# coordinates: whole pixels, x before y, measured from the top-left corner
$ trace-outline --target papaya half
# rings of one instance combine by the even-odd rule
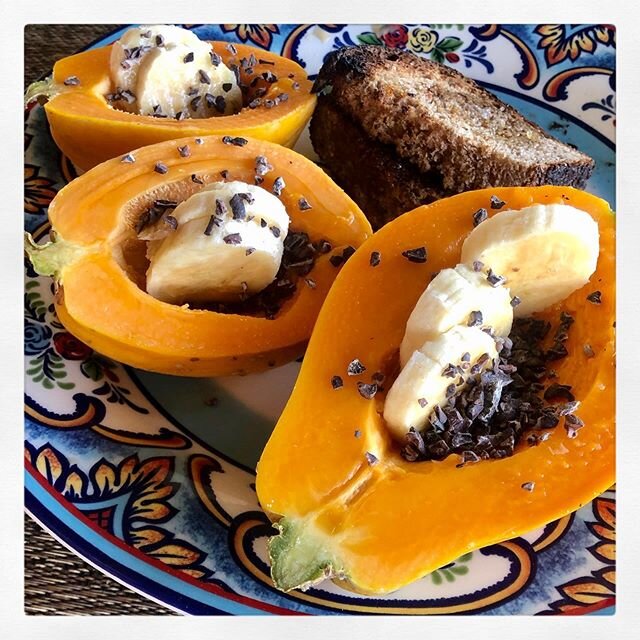
[[[614,484],[614,428],[615,222],[608,204],[599,198],[571,188],[546,186],[487,189],[464,193],[417,208],[386,225],[359,248],[336,279],[319,316],[295,388],[258,463],[256,488],[259,501],[279,532],[268,541],[274,585],[285,591],[309,586],[327,577],[347,579],[351,589],[377,595],[391,592],[456,559],[464,553],[523,534],[574,511]],[[490,209],[491,195],[506,202],[504,209],[521,209],[536,203],[567,203],[587,212],[599,223],[600,249],[597,269],[586,286],[537,316],[555,321],[562,309],[576,318],[566,345],[570,355],[554,365],[558,378],[571,384],[585,425],[573,439],[561,426],[551,430],[549,439],[532,447],[521,441],[511,457],[460,465],[460,456],[452,455],[441,461],[407,462],[390,436],[382,417],[385,395],[399,369],[398,352],[408,317],[434,272],[460,263],[461,244],[473,227],[472,214],[480,208]],[[383,388],[371,399],[358,385],[383,378]],[[348,365],[357,357],[367,370],[348,376]],[[426,260],[409,260],[418,246],[426,246]],[[602,293],[599,305],[586,300],[595,289]]]
[[[188,376],[214,376],[254,372],[285,363],[302,354],[323,301],[346,255],[371,234],[371,227],[355,203],[314,163],[290,149],[264,141],[213,136],[167,141],[133,151],[122,161],[119,157],[101,164],[61,189],[48,208],[53,242],[37,246],[27,234],[25,247],[37,272],[53,276],[57,285],[55,304],[59,319],[67,330],[98,352],[135,367],[168,374]],[[254,183],[256,157],[266,157],[273,168],[264,178],[263,188],[272,190],[275,177],[282,177],[286,186],[279,195],[291,220],[289,230],[307,234],[310,242],[323,242],[325,252],[319,252],[310,272],[299,278],[292,296],[285,300],[273,318],[179,306],[160,301],[145,292],[146,243],[138,238],[136,227],[143,212],[160,199],[181,202],[208,183],[225,179]]]
[[[251,75],[238,61],[256,54],[257,50],[247,45],[234,44],[235,53],[230,51],[226,42],[211,42],[212,49],[221,56],[225,64],[238,64],[241,83],[248,85],[242,110],[235,114],[208,118],[179,120],[134,114],[112,108],[106,97],[113,89],[109,73],[110,46],[90,50],[66,57],[55,63],[51,79],[35,83],[30,87],[25,98],[27,102],[39,96],[48,97],[45,108],[53,139],[64,154],[80,169],[87,170],[104,161],[140,147],[166,140],[192,136],[215,135],[248,136],[292,147],[312,114],[317,99],[310,91],[312,85],[303,69],[294,61],[260,49],[257,63],[250,69]],[[256,90],[266,90],[259,105],[252,108],[248,106]],[[287,94],[287,100],[279,101],[271,108],[267,108],[268,100],[282,94]]]

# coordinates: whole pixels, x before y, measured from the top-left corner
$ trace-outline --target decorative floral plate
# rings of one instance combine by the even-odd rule
[[[259,375],[217,379],[180,379],[132,369],[99,355],[67,333],[54,315],[51,280],[37,276],[25,263],[25,498],[27,510],[66,545],[109,575],[176,610],[193,614],[483,613],[490,614],[613,613],[615,600],[615,494],[613,488],[574,514],[524,536],[465,555],[419,581],[385,597],[363,597],[329,581],[307,591],[282,594],[271,586],[266,559],[266,539],[272,531],[256,500],[253,468],[290,392],[300,364],[294,363]],[[554,135],[591,155],[598,163],[587,189],[615,204],[615,29],[609,25],[242,25],[189,25],[201,38],[244,42],[294,58],[314,77],[329,50],[361,43],[402,47],[459,70],[478,81]],[[47,206],[57,191],[76,175],[71,163],[61,155],[50,137],[42,107],[25,112],[25,227],[39,239],[47,234]],[[306,135],[296,148],[314,157]],[[119,37],[118,31],[93,46],[101,46]]]

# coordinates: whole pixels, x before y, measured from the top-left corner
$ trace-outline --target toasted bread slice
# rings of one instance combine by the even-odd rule
[[[493,186],[556,184],[583,188],[595,165],[590,157],[554,138],[472,80],[445,66],[404,51],[373,45],[340,48],[329,54],[315,82],[314,89],[319,95],[318,115],[323,118],[322,103],[329,103],[358,125],[371,141],[389,145],[400,159],[411,162],[419,172],[438,176],[443,194]],[[338,129],[332,135],[343,136],[344,132]]]
[[[326,169],[337,183],[357,202],[375,229],[408,210],[433,201],[447,195],[442,186],[440,176],[433,172],[421,173],[414,164],[399,157],[392,146],[374,141],[365,134],[361,127],[328,100],[320,100],[310,124],[310,135],[315,150],[322,159]]]

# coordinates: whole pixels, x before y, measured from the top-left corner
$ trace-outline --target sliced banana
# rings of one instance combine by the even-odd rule
[[[202,41],[191,31],[168,25],[154,25],[130,29],[113,45],[110,61],[111,78],[116,91],[115,105],[120,109],[135,113],[160,117],[201,118],[234,113],[242,108],[242,93],[238,85],[235,74],[222,62],[214,64],[209,43]]]
[[[260,187],[238,181],[213,183],[180,204],[171,214],[177,222],[176,229],[161,239],[149,242],[147,254],[150,264],[147,273],[147,292],[157,299],[176,304],[239,300],[260,291],[273,281],[280,266],[283,250],[283,242],[289,228],[289,217],[284,206],[278,198]]]
[[[508,335],[511,329],[513,317],[510,292],[503,286],[494,287],[487,281],[486,274],[459,263],[454,269],[443,269],[430,283],[416,304],[408,320],[404,337],[400,347],[400,362],[403,367],[415,350],[419,349],[424,342],[433,340],[456,325],[467,325],[473,312],[480,312],[481,316],[480,326],[491,328],[495,335],[504,336]]]
[[[417,430],[423,428],[437,405],[443,406],[447,400],[447,389],[453,384],[455,395],[464,388],[473,366],[479,364],[478,372],[490,366],[497,355],[495,340],[487,333],[476,327],[456,326],[443,333],[434,340],[425,342],[418,351],[414,351],[389,390],[386,397],[383,416],[392,434],[400,441],[412,426]]]
[[[151,115],[162,115],[174,118],[180,113],[186,114],[190,117],[201,118],[234,113],[242,107],[242,93],[236,82],[234,73],[222,63],[217,66],[212,65],[208,45],[196,51],[190,46],[181,44],[170,48],[157,48],[150,52],[140,64],[135,93],[137,100],[137,111],[142,114]],[[190,53],[195,57],[191,62],[183,62]]]
[[[496,214],[476,227],[465,240],[462,247],[462,261],[469,264],[479,261],[506,279],[506,285],[512,294],[522,301],[514,310],[515,317],[527,316],[564,299],[574,291],[586,284],[596,268],[599,252],[599,236],[598,225],[589,214],[569,205],[554,204],[546,205],[537,204],[520,210],[507,210]]]

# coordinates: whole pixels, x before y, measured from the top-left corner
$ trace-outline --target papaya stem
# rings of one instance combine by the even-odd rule
[[[31,83],[24,94],[24,104],[25,108],[32,102],[36,100],[41,103],[53,97],[59,93],[59,87],[53,80],[52,75],[42,80]]]
[[[271,563],[271,575],[275,586],[279,589],[286,592],[296,589],[305,590],[311,586],[327,578],[343,575],[343,569],[328,548],[330,543],[329,537],[316,530],[311,523],[298,521],[287,518],[283,518],[273,526],[280,532],[269,539],[268,544],[269,555]]]
[[[48,276],[52,276],[59,279],[63,267],[74,261],[83,253],[83,249],[79,246],[65,241],[58,237],[54,240],[41,245],[36,243],[30,233],[25,232],[24,237],[24,249],[34,269],[39,275]]]

